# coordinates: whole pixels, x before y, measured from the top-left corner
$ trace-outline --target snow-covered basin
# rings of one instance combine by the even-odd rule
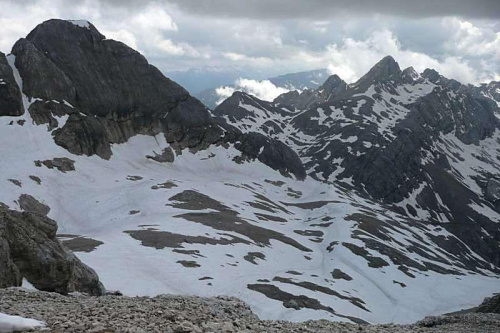
[[[0,201],[18,210],[16,202],[22,193],[30,194],[51,207],[49,216],[58,222],[59,233],[81,235],[105,243],[89,253],[78,252],[77,257],[96,270],[107,289],[117,289],[128,295],[154,295],[164,293],[212,296],[224,294],[238,297],[248,303],[259,317],[266,319],[283,319],[297,321],[315,319],[348,320],[325,311],[284,308],[283,303],[251,290],[247,286],[266,279],[270,281],[277,276],[286,276],[327,286],[344,294],[363,299],[370,313],[344,300],[290,284],[277,284],[281,290],[296,295],[306,295],[317,300],[341,314],[357,317],[372,323],[393,322],[413,322],[427,315],[449,312],[476,305],[485,297],[498,292],[499,280],[495,277],[468,274],[459,276],[427,272],[414,279],[408,277],[393,265],[379,269],[369,268],[365,260],[342,247],[331,253],[325,250],[328,239],[363,244],[351,237],[352,221],[343,220],[344,216],[357,211],[352,202],[376,206],[353,195],[346,196],[332,186],[311,180],[297,181],[283,176],[259,162],[237,164],[231,160],[240,153],[233,148],[214,147],[195,154],[185,151],[172,163],[159,163],[145,157],[168,147],[163,136],[135,136],[126,143],[113,146],[113,155],[109,161],[96,157],[76,156],[56,145],[46,127],[34,125],[28,115],[21,117],[0,117],[0,130],[1,153],[0,167],[3,179]],[[161,249],[146,246],[123,231],[147,229],[149,225],[156,230],[191,236],[205,236],[220,240],[222,231],[175,216],[193,211],[172,207],[169,198],[186,190],[195,190],[212,198],[238,212],[239,216],[257,225],[282,234],[313,250],[307,253],[273,238],[267,247],[241,243],[226,245],[184,244],[182,250],[198,250],[201,256],[189,256],[169,247]],[[273,215],[288,220],[283,223],[256,220],[250,203],[256,201],[255,191],[276,203],[307,202],[330,200],[339,202],[312,210],[288,207],[290,214],[278,212]],[[336,223],[324,230],[325,243],[315,243],[293,231],[310,228],[305,222],[309,218],[318,219],[324,215],[334,216]],[[35,166],[34,161],[51,159],[55,157],[66,157],[74,160],[76,170],[63,173],[58,170]],[[325,282],[333,268],[339,268],[353,277],[352,281]],[[256,259],[258,265],[243,259],[250,252],[262,252],[266,260]],[[175,183],[176,187],[154,190],[150,187],[168,181]],[[303,193],[300,199],[289,197],[284,190],[288,187]],[[177,261],[195,261],[200,267],[185,267]],[[24,125],[8,125],[9,121],[26,120]],[[267,179],[286,183],[280,187],[265,181]],[[40,185],[30,179],[31,174],[43,180]],[[22,188],[6,180],[15,179],[22,182]],[[285,275],[291,270],[301,272],[302,276]],[[394,280],[404,283],[408,287],[402,288]],[[130,176],[140,176],[138,180],[130,180]],[[141,211],[136,214],[129,214],[133,210]]]

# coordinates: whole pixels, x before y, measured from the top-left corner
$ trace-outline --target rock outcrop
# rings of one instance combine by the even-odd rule
[[[497,294],[493,296],[484,300],[484,302],[478,306],[475,310],[475,312],[480,313],[495,313],[500,314],[500,294]]]
[[[62,246],[56,238],[57,226],[56,222],[45,216],[32,212],[19,212],[4,208],[0,208],[0,287],[20,286],[24,277],[39,290],[56,292],[64,294],[75,291],[83,292],[93,295],[100,295],[104,294],[104,288],[97,275],[92,269],[85,265],[68,250]]]

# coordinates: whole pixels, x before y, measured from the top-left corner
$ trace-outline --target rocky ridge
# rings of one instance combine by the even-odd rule
[[[499,141],[500,118],[495,82],[477,87],[446,78],[430,68],[419,75],[412,67],[402,70],[391,56],[384,58],[354,84],[347,85],[335,74],[318,91],[292,92],[281,95],[273,103],[263,102],[252,96],[233,95],[213,111],[241,130],[252,130],[283,141],[299,153],[309,176],[315,179],[352,188],[365,197],[382,202],[390,209],[406,216],[446,228],[493,265],[498,267],[500,248],[500,212],[496,192],[500,168]],[[282,112],[268,113],[264,110],[289,110],[284,116]],[[239,100],[238,108],[230,107]]]

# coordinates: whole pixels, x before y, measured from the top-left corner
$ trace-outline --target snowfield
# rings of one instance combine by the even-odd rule
[[[27,111],[23,117],[0,117],[0,141],[10,143],[2,146],[1,168],[3,180],[0,201],[15,209],[20,209],[17,202],[21,194],[29,194],[50,207],[49,216],[59,223],[59,233],[71,248],[71,240],[85,237],[101,244],[76,253],[81,260],[95,269],[108,290],[121,290],[125,295],[190,294],[204,296],[225,294],[242,298],[262,319],[283,319],[297,321],[321,318],[346,321],[356,318],[373,323],[397,322],[410,323],[429,315],[449,312],[476,305],[498,289],[499,278],[485,270],[471,271],[453,265],[460,260],[436,247],[428,246],[432,252],[449,260],[449,265],[435,260],[435,264],[455,270],[458,274],[442,274],[431,270],[423,271],[410,268],[412,278],[397,267],[389,257],[368,249],[369,254],[386,262],[386,266],[370,267],[366,258],[343,245],[349,243],[363,248],[361,238],[353,236],[359,224],[351,215],[362,212],[384,220],[399,221],[390,232],[389,244],[417,262],[430,261],[405,249],[405,241],[433,244],[428,235],[454,237],[443,230],[406,225],[404,220],[380,206],[356,196],[353,192],[309,179],[303,182],[287,178],[258,162],[237,163],[231,160],[240,153],[232,148],[215,147],[194,154],[186,151],[177,156],[174,163],[159,163],[145,157],[166,148],[164,136],[135,136],[126,143],[112,146],[113,154],[109,162],[98,157],[75,156],[55,144],[46,126],[34,126]],[[56,157],[73,159],[75,170],[66,172],[35,165],[34,161],[50,160]],[[306,307],[297,307],[290,295],[307,297]],[[334,269],[344,273],[348,278],[332,278]],[[183,196],[173,196],[194,192],[194,198]],[[16,122],[25,119],[24,126]],[[368,234],[361,237],[377,238]]]

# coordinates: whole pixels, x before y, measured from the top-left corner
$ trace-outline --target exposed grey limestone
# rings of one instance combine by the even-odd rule
[[[18,202],[20,207],[22,211],[28,212],[35,213],[46,217],[50,210],[50,207],[40,202],[32,196],[27,194],[22,194],[19,198]]]
[[[19,212],[4,208],[0,208],[0,249],[2,253],[0,261],[0,286],[6,287],[11,286],[20,286],[22,276],[38,289],[63,293],[77,291],[84,292],[94,295],[101,295],[104,291],[103,285],[99,281],[97,274],[90,268],[85,265],[68,250],[62,246],[56,238],[57,226],[56,222],[40,214],[29,212]]]

